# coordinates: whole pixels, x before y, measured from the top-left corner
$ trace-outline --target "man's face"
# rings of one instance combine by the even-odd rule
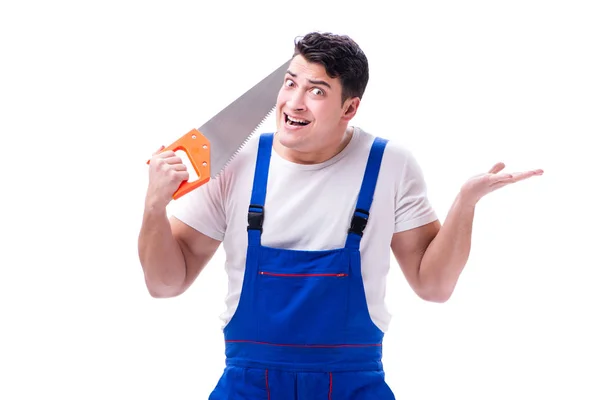
[[[342,88],[340,80],[330,78],[322,65],[309,62],[301,56],[296,56],[292,60],[277,99],[276,113],[279,142],[289,149],[304,152],[321,152],[330,147],[338,145],[343,138],[348,121],[354,116],[359,102],[358,98],[348,99],[342,104]]]

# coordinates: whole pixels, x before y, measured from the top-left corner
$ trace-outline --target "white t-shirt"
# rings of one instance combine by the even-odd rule
[[[264,246],[301,250],[322,250],[343,247],[357,199],[374,136],[355,126],[353,135],[346,148],[330,160],[319,164],[301,165],[285,160],[273,150],[271,156],[261,241]],[[427,197],[426,185],[419,165],[407,149],[390,141],[386,146],[370,212],[370,216],[360,246],[363,278],[369,312],[374,323],[383,331],[387,331],[391,317],[385,305],[386,279],[390,264],[390,245],[393,234],[429,223],[438,219]],[[224,326],[228,323],[238,305],[244,276],[247,245],[247,217],[253,182],[258,145],[258,135],[254,135],[218,177],[170,204],[171,215],[208,236],[223,242],[226,257],[225,268],[229,280],[226,310],[221,316]]]

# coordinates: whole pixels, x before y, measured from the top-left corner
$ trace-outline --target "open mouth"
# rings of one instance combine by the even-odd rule
[[[311,122],[306,120],[291,117],[285,113],[284,112],[286,126],[287,125],[292,126],[305,126],[307,125]]]

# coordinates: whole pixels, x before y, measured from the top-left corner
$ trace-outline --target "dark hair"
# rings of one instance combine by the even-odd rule
[[[329,33],[312,32],[302,37],[296,38],[295,45],[294,56],[299,55],[303,56],[307,61],[323,65],[328,75],[332,78],[340,78],[342,89],[342,102],[351,97],[357,97],[362,98],[369,79],[369,71],[367,58],[356,42],[348,36]]]

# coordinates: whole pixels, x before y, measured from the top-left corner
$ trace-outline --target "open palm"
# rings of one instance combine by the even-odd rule
[[[543,169],[538,169],[521,172],[507,173],[500,173],[505,167],[505,163],[499,162],[494,165],[489,171],[488,173],[482,173],[471,178],[462,186],[461,191],[465,197],[474,204],[487,194],[507,185],[530,178],[533,176],[543,175]]]

